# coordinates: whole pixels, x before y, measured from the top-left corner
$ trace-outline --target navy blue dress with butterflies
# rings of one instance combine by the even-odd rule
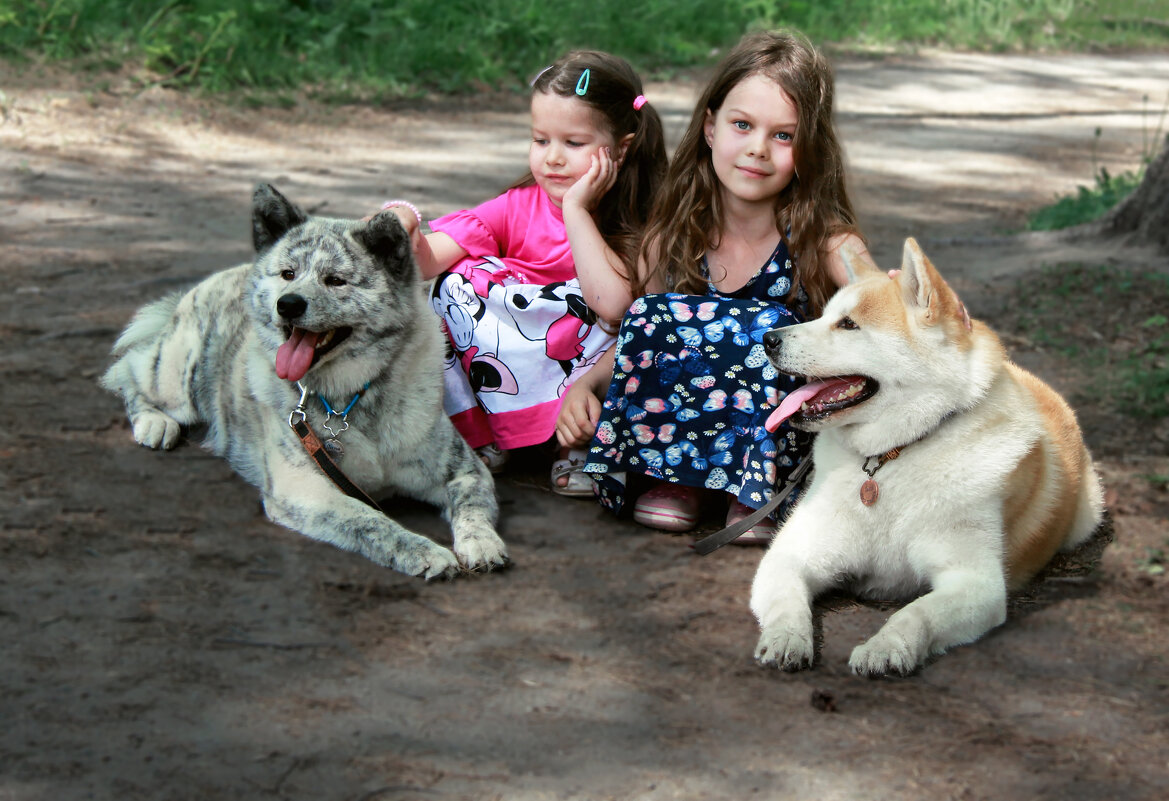
[[[600,503],[619,514],[626,500],[626,482],[630,474],[727,492],[752,509],[762,506],[785,481],[809,450],[812,436],[783,425],[774,435],[763,424],[784,396],[799,385],[797,379],[777,373],[766,357],[761,337],[770,329],[802,322],[803,314],[782,302],[791,289],[793,269],[785,244],[781,242],[765,265],[739,291],[722,294],[708,281],[708,295],[656,294],[636,299],[623,319],[617,341],[614,371],[584,469],[598,482]]]

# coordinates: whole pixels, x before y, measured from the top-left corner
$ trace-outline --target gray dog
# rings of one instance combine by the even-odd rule
[[[100,383],[123,398],[137,443],[153,448],[172,449],[184,424],[207,423],[206,445],[261,491],[266,513],[273,521],[407,574],[429,578],[453,576],[460,568],[487,570],[507,564],[506,547],[495,531],[497,507],[491,476],[442,412],[442,361],[444,344],[438,322],[428,307],[407,236],[397,217],[387,210],[364,222],[309,217],[269,185],[260,185],[253,198],[254,262],[213,274],[190,290],[142,307],[114,345],[115,360]],[[291,423],[306,422],[347,477],[375,498],[395,493],[437,505],[451,524],[454,553],[403,527],[372,506],[343,492],[313,460]]]

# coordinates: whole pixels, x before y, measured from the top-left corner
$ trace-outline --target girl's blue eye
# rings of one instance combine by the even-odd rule
[[[792,138],[792,134],[784,132],[779,132],[774,135],[781,141],[790,141]]]
[[[572,141],[567,141],[567,145],[571,147],[579,147],[583,146],[583,144],[578,142]]]
[[[738,129],[743,130],[747,130],[751,127],[746,121],[738,120],[733,123]]]

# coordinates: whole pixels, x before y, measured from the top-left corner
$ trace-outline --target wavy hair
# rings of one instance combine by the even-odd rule
[[[601,51],[582,50],[570,52],[538,74],[532,83],[533,93],[550,93],[584,102],[596,113],[616,142],[633,133],[614,184],[600,200],[594,214],[599,232],[604,240],[622,260],[626,269],[625,280],[633,282],[642,239],[656,195],[665,178],[667,159],[662,122],[656,110],[647,103],[634,108],[634,100],[643,95],[642,81],[629,63],[621,58]],[[576,91],[585,70],[589,71],[586,93],[578,95]],[[535,178],[529,172],[512,187],[531,186]]]
[[[829,63],[803,34],[784,30],[746,35],[719,65],[696,106],[692,119],[676,150],[644,237],[642,256],[651,272],[635,281],[634,296],[642,294],[652,274],[658,274],[672,291],[705,295],[708,286],[700,265],[705,252],[718,245],[722,235],[723,211],[718,181],[703,130],[707,113],[716,114],[730,91],[745,79],[761,74],[779,85],[795,105],[798,117],[792,152],[796,175],[775,199],[776,226],[793,256],[795,281],[785,303],[794,305],[801,285],[807,293],[813,312],[818,315],[835,288],[822,266],[824,248],[831,237],[848,231],[860,235],[846,188],[842,154],[833,123],[834,79]]]

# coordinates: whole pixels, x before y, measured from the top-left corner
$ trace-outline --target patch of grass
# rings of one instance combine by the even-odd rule
[[[1141,181],[1143,171],[1129,171],[1113,177],[1103,166],[1096,174],[1094,187],[1080,186],[1075,194],[1059,198],[1056,202],[1031,214],[1028,220],[1027,229],[1036,231],[1065,229],[1098,219],[1135,190]]]
[[[298,89],[318,95],[366,98],[431,91],[452,92],[526,85],[527,79],[556,56],[570,48],[599,47],[623,54],[647,69],[701,62],[713,49],[735,38],[757,18],[755,1],[727,0],[714,15],[701,0],[659,0],[632,4],[619,0],[551,4],[533,0],[256,0],[167,0],[163,2],[87,0],[16,0],[0,16],[0,56],[64,60],[109,57],[141,67],[144,81],[176,86],[195,86],[209,91]]]
[[[715,7],[701,0],[564,0],[558,4],[534,0],[254,0],[121,0],[10,0],[0,5],[0,58],[84,62],[88,68],[137,70],[143,82],[194,87],[213,92],[297,90],[328,98],[371,99],[430,91],[461,92],[492,88],[521,89],[531,75],[565,50],[589,46],[622,54],[650,75],[663,75],[708,61],[747,30],[781,26],[798,27],[819,44],[866,48],[910,48],[922,45],[981,50],[1034,50],[1163,49],[1169,42],[1169,26],[1160,23],[1163,0],[752,0],[724,0]]]
[[[1147,337],[1119,365],[1123,391],[1133,402],[1136,408],[1145,410],[1149,417],[1169,417],[1169,321],[1163,314],[1155,314],[1145,320],[1138,328]]]
[[[1169,561],[1166,554],[1166,550],[1162,548],[1153,547],[1147,548],[1145,557],[1137,561],[1137,568],[1150,575],[1163,575],[1166,571],[1166,565]]]
[[[1060,230],[1099,219],[1137,189],[1154,157],[1161,141],[1166,115],[1169,111],[1169,94],[1166,98],[1154,127],[1150,125],[1149,98],[1146,94],[1143,99],[1143,115],[1141,164],[1138,170],[1112,176],[1105,167],[1097,165],[1096,152],[1103,130],[1097,126],[1092,144],[1094,178],[1094,187],[1080,186],[1075,194],[1058,198],[1055,203],[1037,210],[1028,217],[1027,230]]]
[[[1151,484],[1156,487],[1160,487],[1164,489],[1169,489],[1169,474],[1150,473],[1148,474],[1143,474],[1142,477]]]
[[[1169,308],[1169,275],[1151,270],[1130,271],[1106,265],[1062,264],[1020,280],[1003,313],[1014,320],[1016,328],[1028,344],[1058,353],[1063,359],[1078,403],[1093,404],[1133,418],[1155,419],[1169,418],[1169,319],[1163,311]]]

